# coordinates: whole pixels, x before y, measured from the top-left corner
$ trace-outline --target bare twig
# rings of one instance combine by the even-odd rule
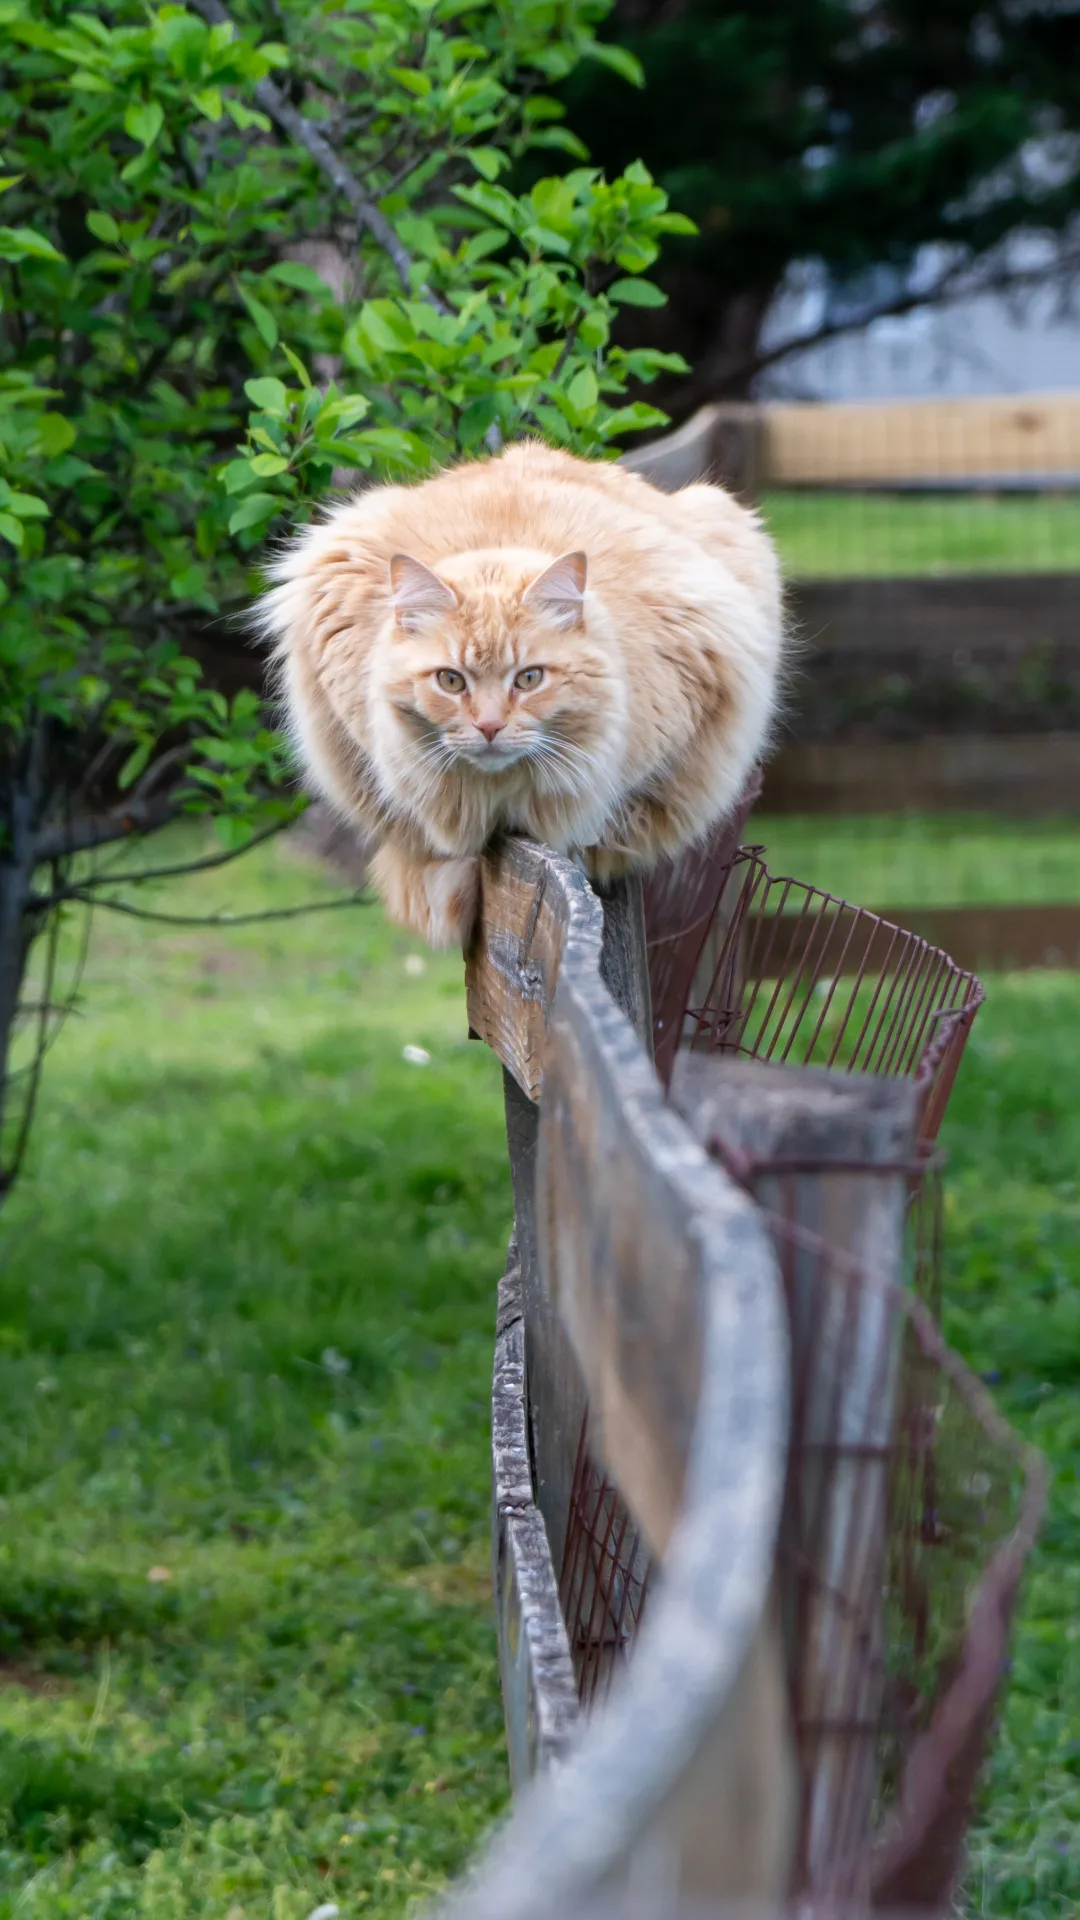
[[[737,362],[726,351],[707,356],[697,364],[693,378],[681,384],[677,395],[680,419],[685,417],[703,402],[730,392],[744,393],[749,383],[771,367],[835,339],[860,333],[877,320],[902,317],[916,311],[942,309],[952,302],[991,294],[1001,297],[1045,287],[1062,275],[1080,270],[1080,258],[1069,251],[1049,273],[1046,267],[1001,269],[980,274],[976,264],[966,259],[947,271],[931,288],[904,292],[847,318],[827,322]]]
[[[113,867],[61,886],[49,894],[33,896],[32,904],[35,911],[44,911],[73,900],[88,900],[97,889],[108,886],[134,886],[144,882],[186,877],[221,867],[248,853],[255,847],[271,839],[294,823],[290,817],[262,829],[241,845],[200,859],[157,868],[141,869],[128,874]]]
[[[270,921],[293,919],[315,912],[374,904],[374,896],[361,890],[326,900],[308,902],[296,907],[263,910],[245,914],[175,915],[137,907],[129,903],[98,896],[93,897],[93,906],[141,920],[179,926],[226,929]],[[69,897],[77,899],[81,897],[76,887]]]

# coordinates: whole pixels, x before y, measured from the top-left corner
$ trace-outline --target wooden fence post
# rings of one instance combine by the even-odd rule
[[[671,1097],[701,1143],[743,1161],[753,1196],[774,1216],[788,1298],[796,1420],[780,1570],[783,1615],[803,1758],[804,1788],[800,1881],[816,1894],[868,1895],[870,1840],[885,1673],[884,1591],[889,1491],[903,1322],[899,1300],[904,1223],[914,1159],[918,1095],[914,1082],[767,1066],[757,1062],[685,1053],[676,1064]]]

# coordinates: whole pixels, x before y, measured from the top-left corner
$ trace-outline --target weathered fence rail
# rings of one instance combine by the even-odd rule
[[[812,578],[792,573],[787,604],[796,655],[785,738],[768,771],[764,804],[772,812],[898,811],[910,807],[1026,813],[1080,811],[1080,573],[1076,569],[1077,533],[1067,534],[1066,496],[1080,518],[1080,397],[1065,393],[879,405],[714,405],[703,409],[675,433],[624,456],[625,464],[667,491],[704,479],[722,480],[749,501],[767,495],[766,506],[798,496],[804,513],[825,493],[834,520],[843,494],[850,495],[842,544],[833,532],[814,543]],[[988,555],[985,525],[966,568],[936,566],[926,519],[912,552],[923,555],[922,569],[890,548],[863,551],[864,527],[856,495],[937,498],[945,542],[965,494],[980,513],[988,496],[1013,491],[1057,497],[1050,523],[1028,516],[1024,540],[1013,530],[1001,555]],[[828,577],[827,553],[838,577]]]
[[[865,1057],[878,1074],[770,1066],[710,1050],[719,1033],[742,1053],[780,1029],[811,1059],[828,1003],[809,1033],[793,991],[783,1016],[751,1019],[761,954],[739,920],[765,869],[728,848],[651,888],[652,949],[636,885],[598,899],[579,870],[543,848],[512,838],[484,857],[480,934],[467,966],[469,1024],[503,1061],[516,1227],[499,1299],[493,1394],[493,1537],[498,1641],[516,1811],[446,1909],[459,1920],[544,1920],[629,1899],[638,1920],[700,1914],[820,1914],[944,1910],[1004,1664],[1008,1623],[1041,1500],[1041,1473],[944,1348],[905,1278],[913,1194],[921,1192],[926,1151],[978,999],[977,984],[918,943],[834,1010],[853,1065]],[[689,1021],[706,1048],[671,1050],[659,1010],[704,985],[705,1005]],[[866,992],[894,1003],[888,1050],[854,1034]],[[946,1513],[937,1583],[928,1516]],[[664,1043],[670,1097],[651,1063],[653,1035]],[[906,1076],[888,1077],[902,1035]],[[812,973],[794,975],[816,1008]]]
[[[794,1820],[781,1669],[764,1630],[787,1454],[787,1331],[775,1258],[754,1206],[709,1158],[665,1100],[645,1050],[649,1008],[639,893],[624,889],[604,909],[579,872],[544,849],[514,841],[485,863],[481,939],[468,968],[469,1022],[503,1060],[517,1225],[515,1259],[502,1289],[495,1394],[499,1412],[495,1513],[500,1651],[514,1773],[558,1756],[511,1836],[491,1857],[469,1910],[524,1916],[616,1884],[636,1868],[664,1896],[777,1898],[785,1889]],[[613,1693],[609,1714],[579,1725],[577,1673],[558,1592],[557,1564],[566,1541],[586,1404],[590,1452],[608,1469],[663,1573],[629,1686]],[[521,1517],[534,1507],[544,1533]],[[734,1768],[739,1791],[724,1789]]]

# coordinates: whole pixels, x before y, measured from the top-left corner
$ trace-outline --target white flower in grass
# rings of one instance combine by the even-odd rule
[[[404,960],[404,972],[411,977],[420,977],[426,972],[426,965],[424,960],[419,954],[409,954]]]
[[[402,1057],[408,1063],[419,1066],[425,1066],[430,1063],[431,1057],[430,1053],[423,1048],[412,1044],[406,1044],[402,1051]]]

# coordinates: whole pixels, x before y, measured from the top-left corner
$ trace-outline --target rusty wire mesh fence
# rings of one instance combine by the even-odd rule
[[[796,1892],[808,1897],[872,1899],[874,1905],[936,1906],[951,1888],[997,1697],[1021,1568],[1034,1538],[1042,1497],[1041,1465],[996,1414],[986,1392],[939,1337],[941,1261],[940,1167],[932,1148],[982,990],[978,981],[925,942],[830,894],[770,874],[759,849],[738,846],[744,815],[675,873],[659,873],[645,887],[656,1062],[667,1083],[680,1047],[914,1079],[920,1091],[917,1157],[906,1170],[907,1220],[904,1285],[888,1284],[808,1228],[798,1209],[799,1167],[748,1161],[718,1139],[708,1147],[766,1208],[787,1298],[794,1368],[789,1480],[777,1558],[792,1717],[800,1760],[802,1803]],[[617,1491],[590,1455],[587,1414],[578,1446],[559,1590],[583,1705],[603,1698],[630,1652],[649,1599],[650,1557]],[[877,1438],[866,1441],[866,1408],[880,1410]]]

